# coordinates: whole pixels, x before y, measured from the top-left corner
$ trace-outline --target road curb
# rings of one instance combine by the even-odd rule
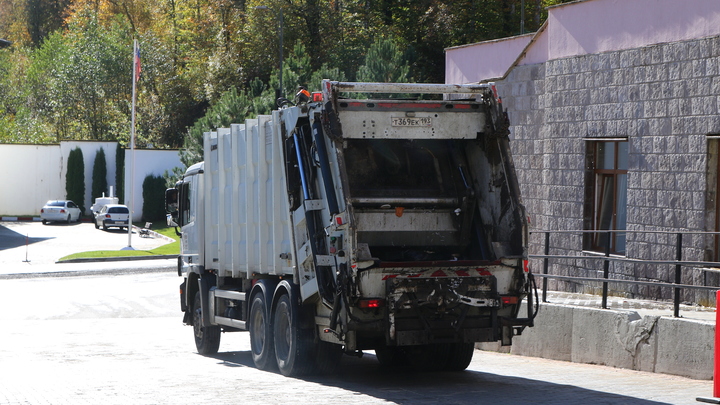
[[[54,271],[46,272],[17,273],[5,274],[0,274],[0,280],[28,279],[35,278],[54,278],[69,277],[92,276],[115,275],[142,274],[165,273],[176,273],[176,268],[160,268],[158,269],[121,269],[85,270]]]
[[[0,221],[5,222],[40,222],[42,218],[38,217],[24,216],[19,217],[13,216],[2,216],[1,218],[0,216]]]
[[[178,255],[146,255],[144,256],[124,256],[118,257],[96,258],[79,258],[60,261],[55,262],[56,264],[75,263],[107,262],[123,261],[144,260],[174,259],[178,257]]]

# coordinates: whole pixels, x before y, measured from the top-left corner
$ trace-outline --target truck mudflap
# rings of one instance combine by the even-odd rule
[[[496,277],[488,271],[480,269],[466,270],[444,270],[436,269],[423,277],[384,276],[387,305],[386,321],[387,325],[386,341],[388,345],[400,346],[450,342],[487,342],[500,340],[505,345],[511,344],[512,336],[520,335],[524,328],[533,325],[534,318],[537,313],[537,302],[533,304],[532,284],[533,276],[529,273],[523,286],[517,291],[499,294]],[[519,307],[526,295],[528,299],[528,318],[518,318]]]

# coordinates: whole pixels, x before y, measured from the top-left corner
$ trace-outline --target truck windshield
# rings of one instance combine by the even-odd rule
[[[409,140],[387,139],[347,139],[344,153],[352,198],[440,198],[457,197],[456,181],[452,178],[459,175],[458,169],[453,167],[450,149],[452,145],[446,140]]]

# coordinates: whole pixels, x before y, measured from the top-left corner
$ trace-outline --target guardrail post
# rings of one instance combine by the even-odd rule
[[[604,281],[603,280],[602,295],[602,308],[607,310],[608,285],[608,281]],[[610,257],[612,234],[612,230],[607,232],[606,243],[605,256],[606,258]],[[603,279],[608,280],[609,276],[609,260],[605,258],[603,266]]]
[[[716,323],[714,339],[714,357],[713,380],[713,398],[701,397],[697,397],[696,400],[700,402],[715,404],[720,404],[720,352],[719,354],[720,346],[720,331],[717,326],[720,325],[720,313],[718,310],[718,306],[720,303],[720,289],[716,293]]]
[[[543,274],[548,274],[549,260],[548,256],[549,254],[549,245],[550,235],[549,231],[545,231],[545,240],[544,253],[545,257],[543,259]],[[547,277],[543,277],[542,296],[542,301],[547,303],[547,287],[548,281]]]
[[[720,325],[720,312],[717,311],[718,303],[720,303],[720,290],[716,292],[716,322],[715,337],[714,360],[714,377],[713,396],[717,398],[720,397],[720,353],[717,351],[720,350],[720,331],[718,331],[718,325]]]
[[[676,287],[674,290],[674,317],[679,317],[680,297],[680,288]],[[678,233],[676,241],[676,259],[679,263],[682,260],[682,233]],[[675,266],[675,284],[681,284],[681,266],[678,262]]]

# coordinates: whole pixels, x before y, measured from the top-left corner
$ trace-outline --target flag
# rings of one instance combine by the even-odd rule
[[[135,40],[134,53],[134,78],[136,82],[139,81],[141,74],[141,66],[140,51],[139,46]]]

